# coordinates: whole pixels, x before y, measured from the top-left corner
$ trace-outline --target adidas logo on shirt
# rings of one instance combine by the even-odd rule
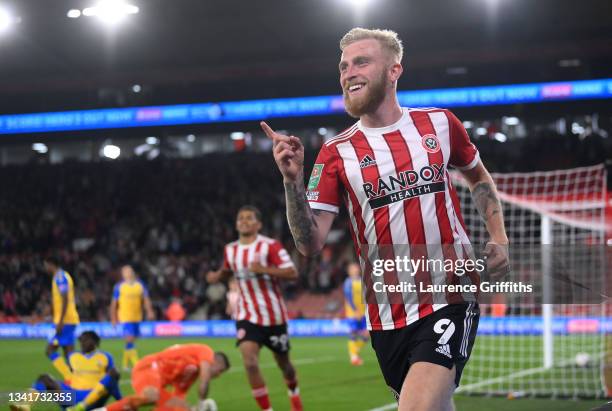
[[[376,161],[369,156],[370,155],[365,155],[359,164],[362,169],[376,164]]]
[[[443,344],[436,348],[435,351],[452,359],[452,354],[450,353],[450,349],[449,344]]]

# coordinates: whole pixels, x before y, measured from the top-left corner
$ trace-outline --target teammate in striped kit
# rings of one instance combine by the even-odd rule
[[[239,234],[239,239],[225,246],[223,266],[217,271],[209,272],[206,279],[212,283],[233,274],[238,282],[239,297],[236,318],[237,340],[253,395],[260,408],[264,410],[272,410],[266,385],[259,368],[259,352],[262,344],[271,350],[287,384],[292,411],[302,411],[302,405],[296,375],[296,371],[289,358],[290,347],[287,330],[288,315],[279,286],[279,280],[293,280],[297,278],[297,272],[287,252],[279,241],[258,234],[262,226],[261,212],[256,207],[246,205],[240,208],[237,215],[236,228]]]
[[[348,32],[339,43],[342,53],[339,69],[346,111],[360,121],[324,144],[320,151],[306,189],[303,184],[304,149],[299,138],[277,133],[262,121],[262,128],[273,141],[273,154],[282,175],[286,196],[288,222],[298,250],[306,256],[320,252],[341,203],[347,206],[356,253],[363,269],[367,324],[385,381],[395,395],[401,410],[447,411],[453,409],[452,395],[460,380],[462,370],[469,357],[475,338],[479,315],[478,306],[466,295],[432,295],[427,293],[375,292],[374,281],[392,286],[407,282],[429,284],[441,274],[421,269],[412,275],[396,270],[386,271],[382,277],[372,276],[372,249],[381,258],[392,257],[398,247],[414,258],[442,259],[449,252],[451,259],[469,258],[469,239],[463,224],[456,195],[447,171],[448,165],[460,170],[471,189],[475,204],[486,224],[491,239],[485,248],[488,272],[504,273],[508,267],[507,240],[500,203],[494,184],[461,123],[450,111],[442,109],[410,109],[400,107],[397,96],[397,83],[403,71],[401,63],[403,48],[397,34],[391,31],[356,28]],[[443,278],[452,282],[478,282],[478,277],[460,276],[456,271],[441,272]]]

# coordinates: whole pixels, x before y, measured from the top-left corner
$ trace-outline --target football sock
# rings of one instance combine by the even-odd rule
[[[72,376],[72,372],[64,357],[57,352],[53,352],[49,357],[53,365],[56,369],[62,376],[65,381],[69,381]]]
[[[252,394],[255,400],[259,406],[262,410],[267,410],[271,408],[267,387],[264,384],[264,386],[257,388],[252,389]]]

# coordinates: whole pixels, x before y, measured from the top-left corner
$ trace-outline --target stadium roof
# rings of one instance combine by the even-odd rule
[[[129,0],[141,10],[118,27],[109,28],[90,18],[68,19],[66,14],[69,9],[90,7],[97,0],[0,0],[0,6],[4,5],[22,20],[11,32],[0,36],[0,93],[5,97],[0,104],[0,113],[10,113],[81,108],[326,94],[340,92],[337,83],[338,39],[352,26],[385,27],[398,31],[404,41],[406,74],[400,88],[423,88],[610,77],[612,6],[608,0],[577,2],[570,0],[431,0],[427,1],[371,0],[360,16],[353,6],[354,0],[291,0],[258,2],[235,0],[213,1],[189,0]],[[134,84],[142,85],[142,92],[130,93]]]

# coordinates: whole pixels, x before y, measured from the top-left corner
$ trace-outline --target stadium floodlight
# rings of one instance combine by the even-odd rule
[[[473,122],[469,121],[463,121],[463,124],[464,128],[469,129],[473,127]]]
[[[73,19],[81,17],[82,14],[80,10],[76,9],[72,9],[67,12],[67,17]]]
[[[322,127],[318,129],[318,134],[322,136],[323,136],[327,135],[328,131],[327,128],[323,127]]]
[[[503,118],[504,124],[505,124],[509,126],[515,126],[519,124],[520,122],[519,118],[515,117],[505,117]]]
[[[192,143],[195,142],[196,138],[197,137],[193,134],[188,134],[186,138],[188,142]]]
[[[112,144],[108,144],[103,147],[102,152],[103,156],[112,160],[116,159],[120,156],[121,152],[121,148],[117,146]]]
[[[241,132],[233,132],[230,134],[230,138],[233,140],[243,140],[245,137],[245,133]]]
[[[571,126],[571,130],[573,134],[580,135],[584,133],[585,132],[585,128],[580,125],[579,123],[575,122],[573,122]]]
[[[139,7],[126,3],[122,0],[102,0],[94,6],[85,8],[82,13],[84,16],[91,17],[96,17],[105,22],[105,23],[114,24],[123,20],[126,16],[139,13]]]
[[[33,150],[41,154],[45,154],[48,152],[48,148],[46,144],[42,143],[34,143],[32,146],[32,150]]]
[[[347,0],[354,8],[358,9],[362,9],[366,7],[369,2],[369,0]]]
[[[142,90],[142,86],[138,84],[134,84],[132,87],[132,91],[135,93],[140,93]]]
[[[153,136],[151,136],[146,138],[146,143],[149,145],[155,145],[159,143],[160,141],[157,137]]]
[[[482,136],[486,135],[487,133],[487,129],[484,127],[480,127],[476,129],[476,134]]]
[[[497,141],[502,142],[502,143],[507,141],[507,136],[504,134],[500,132],[498,132],[494,134],[494,139]]]
[[[8,31],[15,21],[15,19],[7,9],[1,8],[0,9],[0,34],[4,32]]]
[[[563,68],[579,67],[581,64],[581,60],[577,59],[561,59],[563,60],[559,60],[558,65]]]

